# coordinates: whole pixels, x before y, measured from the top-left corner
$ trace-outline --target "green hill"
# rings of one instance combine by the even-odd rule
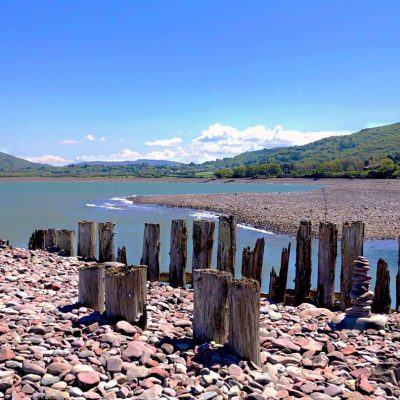
[[[365,160],[376,161],[380,160],[390,154],[395,155],[400,153],[400,123],[397,123],[389,125],[367,129],[349,135],[329,137],[306,145],[283,148],[263,149],[258,151],[246,152],[237,156],[203,164],[214,168],[223,168],[263,163],[276,163],[321,162],[340,160],[347,158],[364,162]]]
[[[28,161],[24,159],[20,158],[4,153],[0,152],[0,171],[16,171],[26,169],[34,169],[39,168],[44,166],[43,164],[39,164]]]

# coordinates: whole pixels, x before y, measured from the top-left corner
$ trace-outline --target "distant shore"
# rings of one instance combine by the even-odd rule
[[[190,195],[137,196],[129,199],[136,204],[153,204],[171,207],[188,208],[235,215],[240,223],[250,225],[257,228],[269,230],[279,234],[296,235],[298,225],[301,219],[311,219],[313,227],[313,235],[317,236],[319,221],[326,219],[337,224],[341,236],[341,224],[346,221],[363,220],[366,224],[366,239],[397,239],[400,235],[400,180],[365,180],[321,179],[317,181],[309,179],[271,179],[269,180],[254,180],[246,182],[265,184],[265,183],[316,184],[316,190],[308,192],[270,193],[235,193]],[[326,206],[322,190],[323,186],[325,190]]]

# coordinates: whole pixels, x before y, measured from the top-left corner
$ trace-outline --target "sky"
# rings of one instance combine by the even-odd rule
[[[267,147],[298,145],[333,135],[351,133],[364,128],[400,121],[400,1],[396,0],[242,0],[179,0],[93,1],[1,0],[0,5],[0,151],[35,161],[60,165],[81,161],[102,160],[167,159],[188,162],[201,162]]]

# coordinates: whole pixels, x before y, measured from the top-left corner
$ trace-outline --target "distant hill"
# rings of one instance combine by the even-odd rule
[[[31,162],[24,159],[20,158],[1,152],[0,153],[0,171],[15,171],[23,169],[36,169],[45,166],[44,164],[40,164]]]
[[[337,160],[346,158],[362,160],[379,160],[385,157],[389,154],[394,155],[400,153],[400,123],[388,125],[366,129],[360,131],[349,135],[329,137],[306,145],[281,148],[264,149],[256,151],[242,153],[234,157],[204,163],[203,166],[209,169],[218,169],[235,167],[241,165],[248,165],[264,163],[277,163],[320,162]]]
[[[81,166],[85,165],[96,166],[124,166],[142,164],[147,164],[153,166],[181,165],[181,163],[174,161],[163,160],[143,159],[139,159],[134,161],[97,161],[83,162],[70,165],[73,166]]]

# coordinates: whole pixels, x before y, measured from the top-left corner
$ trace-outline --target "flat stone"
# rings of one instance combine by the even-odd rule
[[[39,365],[29,361],[25,361],[22,368],[24,373],[27,374],[32,374],[41,376],[45,375],[46,372],[44,368]]]
[[[69,399],[70,397],[68,392],[66,392],[50,388],[46,388],[45,391],[45,399],[48,400],[62,400]]]
[[[116,325],[116,329],[120,332],[126,335],[132,336],[136,334],[137,332],[137,330],[133,325],[126,321],[118,321]]]
[[[77,378],[80,385],[81,386],[85,388],[90,388],[94,386],[97,386],[100,381],[100,377],[98,372],[92,371],[94,372],[82,372],[78,373]]]
[[[70,372],[72,368],[69,364],[62,362],[55,362],[53,363],[52,363],[48,366],[47,371],[49,374],[58,376],[59,375]]]

